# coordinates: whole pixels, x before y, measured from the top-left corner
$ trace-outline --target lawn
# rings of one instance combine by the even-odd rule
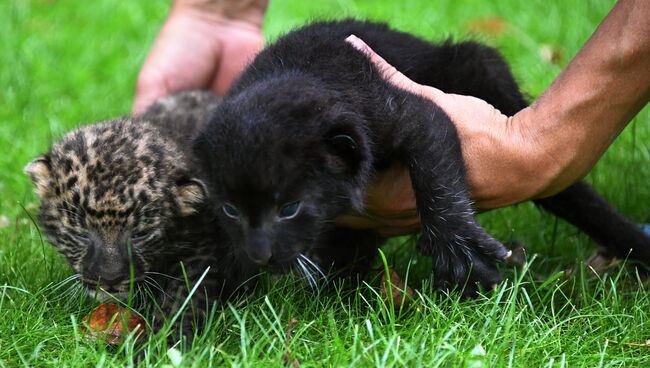
[[[146,349],[143,366],[282,366],[286,350],[285,333],[292,318],[296,320],[288,347],[301,366],[451,366],[468,367],[523,366],[594,367],[643,366],[650,361],[650,348],[628,345],[650,340],[650,296],[634,276],[617,270],[598,277],[581,262],[595,250],[595,244],[574,228],[527,203],[481,215],[480,222],[497,238],[524,242],[532,260],[524,270],[505,270],[506,279],[495,292],[468,302],[427,290],[426,260],[418,257],[410,239],[395,240],[385,249],[388,261],[404,276],[409,270],[409,284],[421,290],[411,307],[401,311],[387,306],[376,293],[372,280],[356,289],[325,289],[315,295],[290,276],[270,284],[246,300],[215,309],[204,333],[186,351],[166,350],[163,337],[156,336],[140,348],[131,342],[117,348],[82,338],[80,321],[93,305],[74,294],[55,290],[54,285],[72,274],[64,259],[43,241],[32,219],[37,209],[36,198],[21,168],[69,129],[81,124],[129,113],[137,71],[167,11],[169,1],[61,0],[7,0],[0,2],[0,132],[0,296],[0,367],[53,367],[124,366],[133,362],[134,349]],[[498,2],[445,0],[357,1],[350,0],[297,2],[273,0],[264,28],[268,41],[311,19],[351,16],[387,21],[394,27],[433,40],[475,38],[498,48],[508,60],[519,82],[532,98],[540,94],[578,50],[611,7],[614,1],[504,0]],[[607,199],[637,222],[650,222],[647,204],[650,199],[650,149],[650,109],[646,108],[623,133],[587,178]]]

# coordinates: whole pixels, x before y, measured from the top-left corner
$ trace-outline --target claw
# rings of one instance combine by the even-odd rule
[[[526,262],[527,262],[525,250],[520,243],[513,243],[513,249],[509,250],[504,260],[507,264],[512,266],[521,267],[525,266]]]

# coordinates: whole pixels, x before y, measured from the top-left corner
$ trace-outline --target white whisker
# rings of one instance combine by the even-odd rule
[[[145,272],[146,275],[152,274],[150,275],[157,275],[165,277],[178,281],[183,281],[183,280],[177,277],[174,277],[170,275],[164,273],[149,271]]]
[[[305,277],[309,283],[312,288],[315,289],[317,288],[317,284],[311,272],[309,272],[305,265],[302,261],[301,258],[297,258],[296,260],[301,269],[302,270]]]
[[[166,298],[168,297],[171,298],[164,290],[155,280],[150,277],[145,277],[144,282],[146,284],[152,287],[157,290]]]
[[[327,277],[320,267],[318,266],[306,256],[304,254],[300,254],[299,257],[305,261],[315,269],[321,276],[325,281],[326,282],[328,281]]]
[[[79,278],[81,276],[78,274],[74,274],[61,281],[57,283],[52,285],[52,287],[51,291],[55,291],[59,289],[69,283]]]
[[[236,294],[239,289],[245,286],[250,281],[264,274],[263,272],[258,272],[260,273],[254,274],[245,280],[240,283],[232,292],[231,294]]]

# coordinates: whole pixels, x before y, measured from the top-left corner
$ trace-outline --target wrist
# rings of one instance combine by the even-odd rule
[[[263,20],[268,4],[268,0],[173,0],[173,2],[170,14],[185,13],[214,22],[227,23],[233,22],[250,24],[253,28],[260,29],[263,24]]]
[[[479,210],[487,210],[511,205],[540,196],[554,181],[562,167],[557,159],[548,153],[544,136],[538,135],[537,126],[542,124],[530,109],[525,109],[511,117],[502,116],[497,119],[492,119],[493,124],[482,124],[460,125],[460,135],[470,191],[476,206]]]
[[[521,111],[508,119],[507,129],[512,129],[509,135],[514,142],[515,171],[520,190],[518,201],[549,196],[558,192],[564,188],[562,173],[566,171],[568,163],[572,161],[570,156],[573,151],[552,134],[548,134],[540,127],[547,127],[552,125],[545,121],[550,118],[537,112],[534,105]]]

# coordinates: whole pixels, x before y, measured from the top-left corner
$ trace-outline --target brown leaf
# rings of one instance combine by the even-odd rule
[[[136,339],[142,336],[145,329],[145,324],[143,318],[121,306],[111,303],[106,303],[100,305],[83,318],[82,330],[86,332],[87,336],[93,339],[101,339],[112,345],[118,345],[122,343],[127,334],[137,330]],[[123,330],[126,326],[126,331]]]
[[[401,308],[402,306],[407,307],[410,303],[414,293],[412,289],[406,285],[399,275],[392,268],[388,268],[388,272],[390,276],[390,285],[386,277],[386,272],[382,270],[380,285],[380,294],[386,303],[389,303],[391,294],[394,307],[397,309]]]
[[[466,28],[468,33],[474,33],[485,34],[493,36],[497,36],[501,34],[506,30],[507,26],[506,21],[501,18],[497,17],[488,17],[470,21]]]

